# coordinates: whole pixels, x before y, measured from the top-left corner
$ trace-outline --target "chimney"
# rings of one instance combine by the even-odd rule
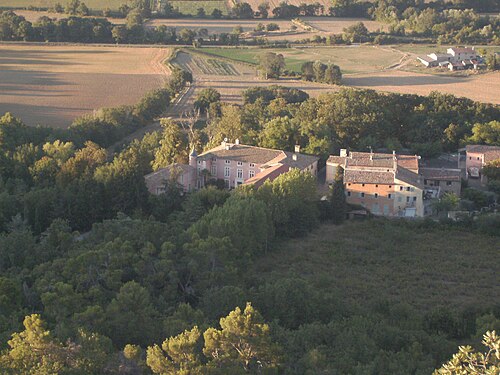
[[[300,153],[301,146],[299,145],[295,145],[295,150],[294,148],[295,153]]]
[[[221,145],[225,147],[228,140],[229,139],[225,138],[224,139],[221,143]]]
[[[340,149],[340,157],[347,157],[347,149]]]
[[[235,140],[235,144],[238,145],[240,144],[240,142],[238,138]]]
[[[293,161],[297,161],[297,155],[295,152],[292,156]]]

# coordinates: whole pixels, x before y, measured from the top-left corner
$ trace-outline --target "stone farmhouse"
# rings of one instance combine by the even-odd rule
[[[429,68],[438,67],[446,68],[452,71],[471,69],[478,70],[485,67],[482,57],[477,54],[474,47],[470,48],[464,47],[453,47],[447,49],[447,53],[432,53],[425,56],[421,56],[417,58],[422,64]]]
[[[463,149],[459,150],[459,167],[465,170],[465,178],[479,179],[482,184],[487,184],[486,178],[482,173],[482,169],[486,163],[499,159],[500,159],[500,146],[476,145],[468,145]]]
[[[339,156],[330,156],[326,164],[326,183],[332,183],[339,167],[343,168],[344,182],[348,203],[362,206],[373,214],[378,215],[397,217],[422,217],[428,213],[426,209],[425,201],[432,198],[436,198],[447,192],[452,192],[459,195],[461,186],[461,177],[459,168],[420,168],[420,162],[421,158],[416,155],[403,155],[394,153],[352,152],[342,149]]]
[[[296,145],[295,152],[271,149],[241,144],[237,140],[233,143],[225,141],[218,146],[199,155],[194,150],[189,157],[189,165],[175,164],[147,175],[145,179],[149,192],[153,194],[160,194],[164,192],[166,184],[170,181],[175,181],[185,193],[204,187],[209,180],[216,180],[223,181],[226,189],[232,189],[242,185],[249,185],[260,186],[267,180],[271,181],[280,175],[294,168],[317,175],[318,157],[300,153],[300,147]]]

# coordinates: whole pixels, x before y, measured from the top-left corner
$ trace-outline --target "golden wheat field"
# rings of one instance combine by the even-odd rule
[[[77,117],[102,107],[110,107],[136,103],[148,91],[163,85],[169,73],[163,62],[170,54],[171,50],[167,48],[114,47],[84,46],[76,45],[72,46],[3,44],[0,48],[0,113],[10,112],[19,117],[29,125],[46,125],[56,127],[66,127]]]

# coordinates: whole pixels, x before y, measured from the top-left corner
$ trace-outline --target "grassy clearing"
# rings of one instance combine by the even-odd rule
[[[207,0],[203,1],[195,0],[186,0],[182,1],[170,1],[171,5],[182,13],[188,15],[196,15],[198,8],[203,8],[208,15],[212,13],[214,9],[218,9],[222,11],[223,14],[228,14],[228,10],[227,6],[226,1],[222,0]]]
[[[315,287],[337,290],[347,301],[364,305],[380,299],[407,303],[425,311],[437,306],[462,307],[474,304],[481,307],[490,306],[500,296],[500,286],[497,272],[500,267],[500,259],[498,255],[498,238],[457,230],[447,230],[431,228],[417,228],[410,224],[404,225],[384,220],[374,220],[363,222],[350,222],[342,226],[324,225],[307,238],[288,241],[281,245],[280,249],[259,260],[250,274],[255,273],[255,278],[263,282],[284,277],[299,277],[311,282]]]
[[[267,52],[281,53],[285,56],[286,68],[293,71],[300,72],[301,65],[307,61],[319,61],[334,63],[340,66],[344,74],[355,73],[361,73],[381,70],[386,67],[396,63],[401,59],[402,53],[390,48],[386,48],[371,46],[355,46],[351,47],[323,47],[301,48],[267,49],[245,48],[204,48],[203,51],[215,55],[251,64],[258,64],[258,59],[261,54]]]

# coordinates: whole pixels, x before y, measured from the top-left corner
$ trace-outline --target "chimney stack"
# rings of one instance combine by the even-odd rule
[[[238,138],[235,140],[235,144],[238,145],[240,144],[240,142]]]
[[[294,148],[295,153],[300,153],[301,146],[299,145],[295,145],[295,150]]]
[[[295,152],[292,156],[293,161],[297,161],[297,155]]]

